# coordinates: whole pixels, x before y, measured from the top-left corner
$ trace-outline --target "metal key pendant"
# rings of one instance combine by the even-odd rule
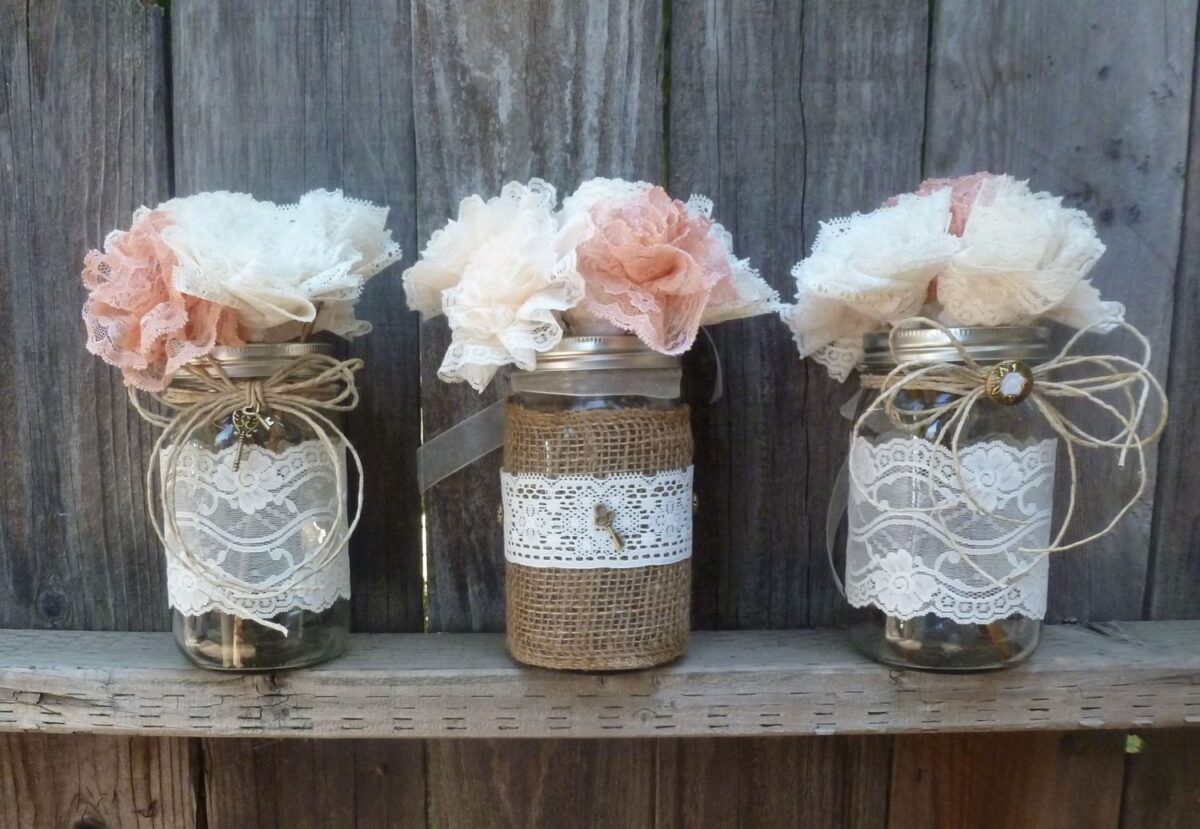
[[[617,550],[623,550],[624,544],[622,537],[616,531],[614,527],[615,516],[615,512],[600,502],[595,505],[594,519],[596,527],[607,531],[612,539]]]
[[[266,423],[256,407],[246,407],[233,412],[232,417],[233,432],[237,442],[233,465],[233,471],[237,471],[240,466],[245,443],[253,439],[260,425]]]

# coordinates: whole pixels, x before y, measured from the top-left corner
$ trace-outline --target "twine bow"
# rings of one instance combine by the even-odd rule
[[[1033,386],[1021,390],[1022,405],[1032,405],[1065,445],[1069,462],[1070,482],[1068,506],[1058,533],[1047,547],[1019,549],[1034,560],[1002,583],[982,570],[940,514],[949,505],[936,503],[933,472],[927,476],[932,507],[907,507],[903,510],[932,513],[961,559],[992,583],[1002,587],[1022,576],[1046,555],[1079,547],[1107,535],[1144,495],[1147,486],[1145,448],[1160,437],[1166,426],[1169,408],[1165,391],[1149,369],[1152,350],[1149,341],[1135,327],[1123,321],[1114,325],[1131,333],[1141,346],[1142,356],[1137,360],[1117,355],[1077,355],[1072,352],[1081,337],[1094,329],[1113,327],[1112,322],[1093,325],[1077,331],[1056,357],[1027,369]],[[935,442],[942,445],[947,434],[956,484],[974,510],[998,520],[1016,521],[984,508],[975,498],[963,477],[960,450],[962,435],[978,402],[996,395],[995,367],[980,365],[947,327],[925,317],[914,317],[898,323],[892,330],[888,343],[897,366],[874,383],[866,378],[865,386],[878,386],[880,393],[854,422],[852,446],[872,413],[883,411],[892,422],[908,430],[918,430],[946,418]],[[1076,447],[1119,450],[1118,463],[1122,468],[1130,451],[1136,454],[1138,470],[1138,489],[1102,530],[1070,543],[1062,543],[1075,513],[1079,486]],[[961,363],[929,360],[899,361],[895,344],[895,333],[916,323],[943,332],[961,359]],[[1113,417],[1118,427],[1112,436],[1100,436],[1074,421],[1055,404],[1064,401],[1082,401]],[[931,391],[945,393],[944,402],[917,409],[896,406],[903,391]],[[1148,436],[1139,435],[1151,395],[1159,401],[1159,416]],[[849,464],[850,480],[874,508],[893,509],[876,501],[859,479],[854,464]],[[1082,376],[1058,379],[1064,369],[1082,370]],[[1099,395],[1119,392],[1119,405],[1104,399]]]
[[[144,419],[163,430],[155,444],[146,477],[147,504],[153,529],[169,555],[180,567],[194,576],[216,600],[223,595],[239,600],[269,598],[298,589],[295,581],[271,588],[250,585],[200,557],[190,554],[183,544],[176,517],[175,502],[176,469],[182,452],[172,448],[161,470],[161,487],[155,487],[163,450],[178,435],[186,436],[201,424],[218,421],[241,410],[269,411],[297,419],[316,434],[336,469],[342,464],[341,447],[348,449],[361,482],[363,471],[360,456],[328,415],[354,410],[359,400],[354,374],[364,365],[361,359],[340,360],[326,355],[310,354],[295,358],[266,379],[234,382],[217,362],[184,366],[194,379],[195,388],[174,388],[151,396],[175,414],[165,418],[146,409],[133,388],[129,393],[132,404]],[[337,509],[331,529],[306,562],[309,571],[304,580],[316,576],[332,564],[353,533],[361,515],[364,489],[359,485],[355,511],[344,532],[338,530],[347,516],[347,491],[341,475],[335,477]],[[263,617],[249,616],[252,621],[285,634],[287,629]],[[155,504],[157,488],[162,517],[161,522]]]

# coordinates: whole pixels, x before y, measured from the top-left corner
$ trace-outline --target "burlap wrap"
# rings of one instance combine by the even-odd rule
[[[533,567],[507,562],[507,633],[510,653],[522,663],[560,669],[611,670],[643,668],[675,660],[686,649],[690,625],[691,559],[670,564],[623,569],[605,568],[587,570]],[[603,475],[624,472],[656,473],[690,467],[694,450],[687,407],[667,409],[633,408],[586,411],[538,412],[512,401],[507,406],[503,465],[508,472],[550,475],[584,474]]]

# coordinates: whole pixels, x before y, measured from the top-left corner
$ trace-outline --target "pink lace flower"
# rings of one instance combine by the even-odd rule
[[[634,333],[650,347],[664,354],[681,354],[692,345],[709,302],[732,302],[737,296],[728,254],[717,238],[710,234],[711,220],[688,209],[684,203],[673,199],[660,187],[652,187],[630,199],[595,204],[590,211],[596,230],[591,238],[579,246],[577,268],[586,281],[585,309],[592,315]]]
[[[235,313],[221,305],[179,292],[172,284],[171,273],[177,261],[174,252],[162,241],[162,231],[171,221],[167,212],[143,209],[135,213],[130,231],[116,231],[106,238],[103,251],[93,250],[85,256],[82,280],[89,293],[82,312],[88,334],[87,350],[122,370],[126,384],[148,391],[162,391],[183,364],[208,354],[216,344],[244,345]]]
[[[917,196],[926,196],[947,187],[951,188],[951,218],[949,228],[949,234],[962,237],[972,207],[976,200],[984,183],[997,176],[985,171],[973,174],[954,178],[931,178],[922,182],[916,191]]]

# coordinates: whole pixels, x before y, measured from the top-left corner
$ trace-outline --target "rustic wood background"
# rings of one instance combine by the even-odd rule
[[[322,185],[388,204],[408,263],[464,195],[538,175],[566,189],[594,174],[639,177],[711,196],[738,245],[784,293],[820,219],[870,207],[926,177],[990,169],[1024,176],[1092,213],[1109,248],[1095,278],[1154,342],[1157,372],[1169,382],[1174,422],[1158,454],[1156,487],[1118,533],[1087,553],[1055,561],[1053,615],[1057,620],[1200,618],[1200,469],[1195,448],[1200,356],[1200,111],[1195,106],[1197,0],[610,0],[295,0],[143,0],[0,0],[0,628],[167,629],[161,557],[143,513],[142,471],[153,433],[129,410],[118,375],[82,350],[80,259],[138,206],[203,189],[232,188],[283,201]],[[1149,732],[1135,754],[1122,733],[609,741],[270,741],[0,736],[0,827],[254,827],[433,826],[1196,827],[1200,810],[1200,732]],[[823,565],[823,510],[847,433],[835,410],[849,392],[798,360],[786,329],[767,318],[725,325],[715,332],[727,370],[727,397],[695,415],[702,510],[696,549],[695,624],[708,628],[799,627],[837,622],[839,603]],[[368,462],[369,511],[352,547],[356,630],[498,630],[504,617],[494,460],[443,483],[425,501],[429,577],[425,596],[414,446],[489,400],[433,381],[448,335],[405,310],[398,268],[374,280],[363,306],[376,331],[351,349],[368,363],[350,433]],[[1094,522],[1122,493],[1091,465],[1087,517]]]

